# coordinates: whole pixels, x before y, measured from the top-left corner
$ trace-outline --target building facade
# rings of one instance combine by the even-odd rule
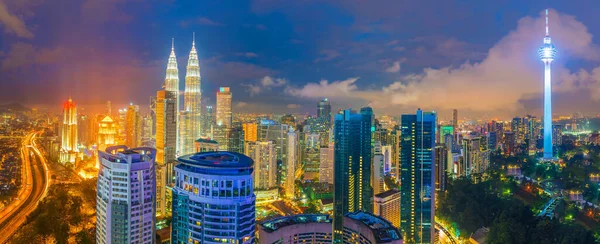
[[[112,146],[103,151],[99,151],[100,166],[97,183],[96,230],[96,242],[102,244],[123,244],[130,243],[153,244],[155,237],[155,199],[156,188],[155,164],[156,150],[152,148],[129,148],[125,146]]]
[[[245,146],[245,153],[243,153],[253,159],[254,163],[254,168],[255,172],[254,177],[254,189],[258,189],[262,190],[271,189],[277,187],[277,162],[275,146],[272,141],[262,142],[247,142]]]
[[[335,115],[334,130],[334,198],[333,237],[334,243],[343,243],[344,217],[345,214],[361,210],[368,212],[372,212],[372,203],[373,191],[371,185],[372,136],[373,112],[370,107],[365,107],[358,113],[351,110],[345,110]]]
[[[334,176],[333,168],[334,158],[334,144],[330,143],[328,147],[321,147],[320,150],[320,155],[319,178],[319,182],[324,183],[333,184],[334,182],[333,178]]]
[[[70,97],[63,105],[63,116],[61,144],[60,155],[60,162],[64,164],[69,163],[74,164],[76,160],[77,156],[79,152],[78,145],[78,121],[76,105]]]
[[[176,177],[176,183],[173,189],[173,216],[171,242],[179,244],[188,243],[214,244],[221,243],[237,243],[246,244],[255,243],[255,203],[256,197],[253,190],[253,160],[242,154],[230,152],[205,152],[178,157],[179,164],[175,167]]]
[[[397,228],[400,228],[400,192],[396,189],[392,189],[375,195],[374,200],[374,214],[387,220],[394,226]]]
[[[434,150],[435,142],[436,114],[424,112],[419,109],[415,114],[405,114],[401,116],[401,153],[400,157],[401,167],[401,227],[403,231],[405,240],[410,243],[433,243],[434,239],[435,189],[435,155]]]
[[[156,196],[157,200],[156,205],[156,212],[158,216],[166,216],[170,214],[170,205],[166,198],[169,194],[169,189],[173,184],[174,168],[177,152],[178,121],[177,110],[177,96],[175,92],[165,90],[157,91],[156,108],[156,169]]]
[[[232,94],[229,87],[221,87],[217,93],[216,98],[216,126],[223,126],[226,128],[231,128],[232,124]]]
[[[193,152],[194,141],[201,137],[201,122],[202,106],[201,81],[201,77],[198,56],[195,47],[195,39],[192,42],[192,47],[190,52],[186,69],[184,97],[184,109],[187,113],[187,119],[189,120],[184,128],[185,130],[186,136],[182,142],[182,148],[183,155]]]

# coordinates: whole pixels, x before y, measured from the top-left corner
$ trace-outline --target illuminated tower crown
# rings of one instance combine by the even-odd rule
[[[552,62],[554,59],[556,55],[556,50],[555,46],[551,43],[551,39],[549,35],[548,18],[548,9],[546,9],[546,19],[545,17],[546,24],[545,28],[546,34],[544,38],[543,44],[538,51],[538,53],[540,57],[543,62]]]

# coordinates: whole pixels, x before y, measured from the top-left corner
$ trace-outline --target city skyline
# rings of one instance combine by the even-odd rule
[[[162,20],[151,20],[156,26],[140,35],[125,31],[139,26],[146,16],[123,4],[113,3],[106,7],[118,8],[122,18],[88,16],[77,28],[92,26],[100,21],[109,25],[122,25],[114,30],[101,30],[93,36],[116,36],[115,41],[104,38],[84,42],[96,49],[81,53],[86,55],[108,49],[93,61],[85,61],[70,68],[76,72],[65,73],[66,64],[77,58],[72,53],[81,49],[80,44],[71,43],[85,37],[76,36],[71,39],[59,38],[41,46],[44,31],[33,27],[42,19],[54,16],[41,10],[47,3],[30,3],[19,6],[3,3],[8,14],[16,18],[21,25],[2,24],[4,38],[0,42],[1,77],[8,89],[3,89],[1,103],[17,101],[31,106],[51,108],[62,99],[36,95],[49,90],[64,97],[71,94],[84,111],[100,111],[107,99],[117,106],[133,103],[145,107],[153,93],[163,85],[165,76],[164,61],[169,57],[169,48],[174,44],[179,68],[185,66],[192,32],[196,33],[199,62],[203,72],[202,90],[204,94],[202,104],[215,104],[215,92],[222,86],[229,86],[237,95],[232,105],[234,111],[307,113],[322,98],[330,98],[333,110],[370,105],[377,114],[399,115],[417,108],[437,111],[443,118],[452,107],[461,110],[461,115],[507,118],[528,113],[541,117],[542,99],[540,64],[535,54],[535,42],[543,32],[543,7],[536,3],[527,3],[515,7],[516,3],[498,4],[496,10],[485,9],[482,13],[458,17],[453,14],[435,15],[435,20],[446,23],[443,31],[437,31],[439,24],[424,22],[422,30],[393,31],[394,27],[402,29],[390,20],[395,18],[385,11],[379,16],[371,16],[357,9],[352,2],[324,4],[334,10],[330,17],[317,16],[324,26],[312,34],[305,31],[312,24],[303,22],[312,3],[297,3],[298,14],[293,14],[274,3],[260,1],[243,4],[234,12],[240,17],[228,19],[214,14],[225,7],[217,3],[209,4],[200,12],[186,11],[180,16],[169,16]],[[561,61],[555,64],[555,114],[566,114],[570,108],[577,107],[580,112],[592,112],[593,99],[587,93],[595,91],[597,82],[593,69],[597,66],[600,52],[592,36],[600,30],[587,11],[550,2],[550,23],[553,27],[554,42],[560,45]],[[422,91],[439,93],[446,98],[423,102]],[[497,91],[520,84],[518,89],[501,99]],[[24,84],[39,84],[35,75],[44,71],[47,75],[41,84],[22,89]],[[151,7],[152,11],[180,11],[184,6],[173,4],[161,10]],[[481,22],[467,34],[458,28],[473,22]],[[107,90],[116,85],[124,88],[109,97]],[[454,3],[446,3],[448,9],[459,9],[465,6]],[[184,72],[179,72],[180,89],[184,87]],[[468,90],[459,97],[451,88]],[[515,76],[498,76],[510,69]],[[418,3],[405,4],[407,9],[419,7]],[[140,90],[131,96],[117,93]],[[30,16],[20,14],[26,10],[37,14]],[[483,92],[491,93],[484,100],[479,95]],[[239,35],[252,37],[244,43]],[[323,40],[341,43],[334,47]],[[65,16],[64,19],[77,19],[81,16]],[[379,9],[383,6],[373,5],[368,8]],[[502,9],[511,8],[512,12],[504,13]],[[488,73],[492,66],[498,73]],[[148,34],[164,38],[147,38]],[[85,92],[91,89],[98,91],[92,94]],[[88,78],[82,79],[82,73],[89,74]],[[275,36],[275,31],[287,30]],[[480,103],[469,103],[476,98]],[[364,61],[362,67],[356,59]]]

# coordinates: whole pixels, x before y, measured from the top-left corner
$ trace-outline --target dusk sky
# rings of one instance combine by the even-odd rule
[[[536,53],[544,38],[543,9],[550,7],[550,34],[558,52],[553,68],[554,114],[597,113],[600,95],[600,40],[595,35],[600,34],[598,15],[600,1],[432,1],[357,1],[351,0],[329,1],[274,1],[270,0],[250,1],[83,0],[0,0],[0,104],[17,101],[26,105],[59,108],[70,94],[81,107],[98,108],[108,100],[121,106],[131,102],[147,108],[150,99],[163,85],[172,36],[174,36],[181,86],[183,90],[186,65],[194,31],[200,62],[204,105],[214,104],[218,86],[231,86],[235,111],[314,113],[317,100],[328,97],[334,108],[372,106],[378,114],[398,115],[419,108],[440,111],[444,116],[455,107],[464,115],[509,117],[522,116],[529,112],[541,117],[543,82],[543,65]]]

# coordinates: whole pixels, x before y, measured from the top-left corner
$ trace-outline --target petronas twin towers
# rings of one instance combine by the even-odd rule
[[[184,155],[193,153],[194,141],[201,136],[201,87],[201,80],[199,62],[197,52],[195,46],[195,35],[194,35],[186,69],[183,110],[180,111],[178,118],[178,132],[177,149],[178,155]],[[179,94],[179,77],[175,52],[173,43],[167,66],[165,85],[165,89],[176,93],[177,109],[181,109]]]

